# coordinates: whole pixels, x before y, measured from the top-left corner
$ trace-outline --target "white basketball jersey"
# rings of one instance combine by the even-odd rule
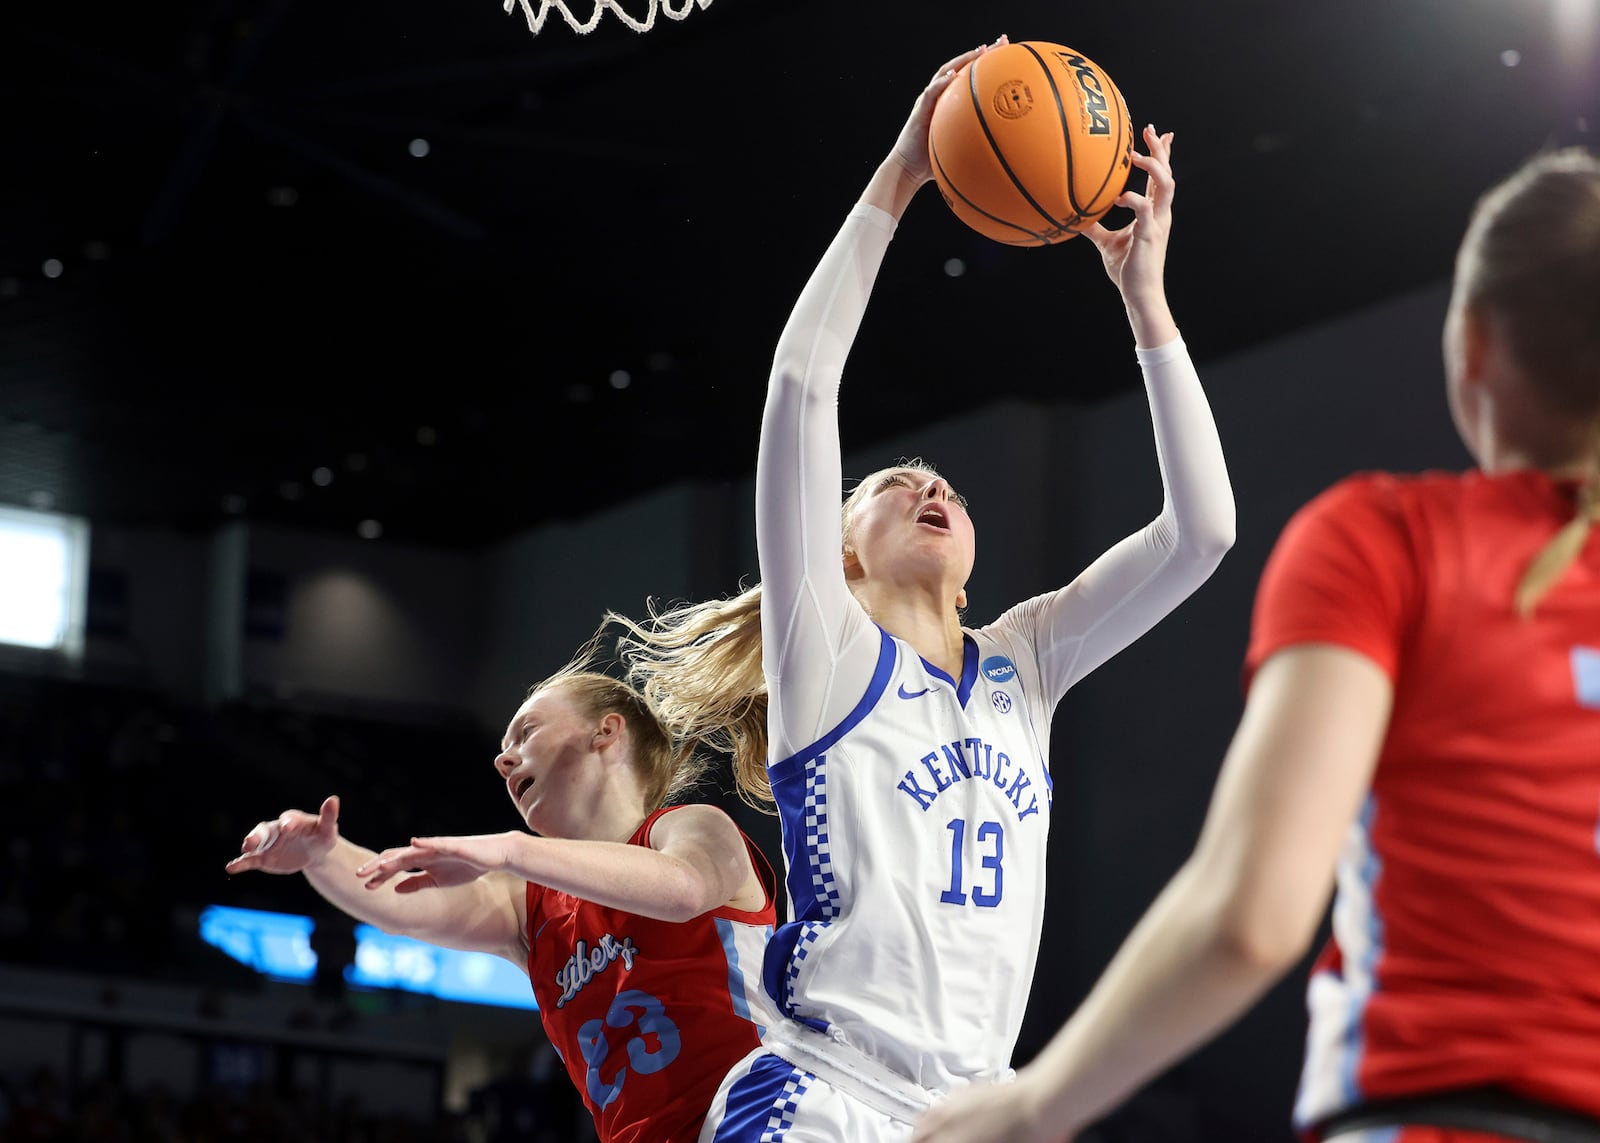
[[[844,580],[839,493],[842,481],[837,422],[838,381],[896,220],[864,202],[853,210],[798,299],[775,354],[756,466],[757,538],[761,564],[763,664],[769,690],[769,773],[783,828],[792,918],[767,947],[763,983],[781,1009],[933,1091],[1005,1073],[1020,1028],[1040,942],[1050,801],[1048,734],[1053,707],[1074,683],[1142,635],[1205,580],[1231,541],[1233,505],[1216,431],[1197,375],[1181,340],[1138,352],[1149,398],[1165,497],[1158,516],[1104,553],[1065,587],[1017,604],[987,628],[966,632],[962,674],[953,680],[874,626]]]
[[[791,923],[779,929],[768,949],[764,977],[769,992],[785,1013],[847,1042],[930,1090],[1005,1073],[1020,1028],[1039,946],[1051,785],[1047,767],[1049,722],[1057,696],[1042,694],[1039,667],[1027,642],[998,626],[966,634],[964,670],[958,680],[923,661],[909,645],[882,633],[878,666],[859,704],[842,723],[813,746],[768,768],[783,827]]]

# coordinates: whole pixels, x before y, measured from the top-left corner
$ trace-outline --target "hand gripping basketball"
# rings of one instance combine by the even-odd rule
[[[1124,188],[1130,171],[1133,134],[1124,98],[1105,70],[1078,50],[1048,41],[1024,41],[1001,46],[969,61],[938,102],[928,126],[930,165],[946,203],[962,222],[995,241],[1014,246],[1050,245],[1072,238],[1109,210]]]
[[[1003,33],[993,44],[984,45],[961,54],[942,64],[916,99],[911,113],[894,146],[892,154],[916,184],[920,185],[933,177],[929,156],[928,138],[931,120],[940,96],[964,67],[988,51],[1009,43]]]
[[[1113,204],[1134,211],[1134,222],[1113,231],[1095,221],[1082,231],[1098,248],[1109,276],[1129,303],[1153,298],[1162,295],[1164,266],[1171,223],[1175,182],[1171,166],[1172,133],[1159,134],[1152,124],[1144,127],[1143,137],[1150,154],[1132,153],[1132,163],[1148,175],[1145,192],[1125,190]]]

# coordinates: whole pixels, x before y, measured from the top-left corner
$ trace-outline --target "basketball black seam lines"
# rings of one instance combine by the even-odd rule
[[[1125,154],[1131,150],[1131,134],[1132,128],[1131,117],[1120,91],[1101,68],[1095,65],[1102,83],[1110,86],[1116,94],[1115,107],[1117,111],[1118,139],[1117,154]],[[1097,201],[1115,175],[1120,164],[1113,163],[1099,187],[1090,198],[1091,203]],[[1112,101],[1108,100],[1108,112],[1112,107]]]
[[[1071,222],[1062,224],[1063,228],[1081,234],[1080,224],[1088,219],[1089,213],[1077,199],[1073,174],[1073,150],[1062,99],[1051,72],[1037,52],[1028,43],[1021,43],[1035,57],[1046,76],[1056,100],[1061,119],[1067,160],[1067,193],[1075,215]],[[1118,144],[1116,153],[1124,155],[1131,146],[1128,140],[1131,129],[1131,119],[1120,91],[1100,67],[1079,53],[1072,53],[1094,67],[1102,84],[1111,88],[1116,94]],[[1115,175],[1119,165],[1114,162],[1087,202],[1096,203]],[[1108,111],[1113,108],[1108,99]]]
[[[1049,240],[1042,234],[1030,230],[1008,220],[1000,218],[984,210],[965,196],[955,184],[944,167],[938,155],[937,146],[930,147],[933,161],[944,181],[944,186],[971,210],[989,220],[1028,235],[1042,245],[1050,245]],[[1007,240],[990,236],[994,241],[1019,245],[1023,243],[1007,243]]]
[[[977,87],[977,71],[980,60],[974,60],[969,67],[969,89],[975,114],[994,155],[1010,180],[1025,200],[1056,230],[1062,225],[1035,200],[1011,168],[997,144],[986,120]]]
[[[1068,200],[1075,215],[1071,222],[1052,220],[1054,224],[1065,229],[1071,229],[1084,218],[1085,213],[1079,204],[1075,192],[1072,139],[1063,100],[1047,62],[1031,44],[1024,42],[1019,44],[1034,57],[1050,89],[1056,105],[1063,138],[1063,149],[1066,161],[1066,187]]]

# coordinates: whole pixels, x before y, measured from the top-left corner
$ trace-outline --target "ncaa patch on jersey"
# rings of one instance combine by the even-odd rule
[[[1571,657],[1575,693],[1580,705],[1590,709],[1600,710],[1600,650],[1578,646],[1573,648]]]
[[[993,684],[999,684],[1011,681],[1016,677],[1016,669],[1010,658],[996,655],[983,660],[980,666],[980,672],[987,681]]]

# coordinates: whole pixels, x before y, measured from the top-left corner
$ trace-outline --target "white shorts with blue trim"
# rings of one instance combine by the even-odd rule
[[[725,1077],[712,1104],[698,1141],[705,1143],[905,1143],[910,1140],[915,1121],[937,1098],[936,1094],[919,1087],[857,1051],[792,1021],[781,1021],[769,1028],[762,1047],[749,1054]]]

